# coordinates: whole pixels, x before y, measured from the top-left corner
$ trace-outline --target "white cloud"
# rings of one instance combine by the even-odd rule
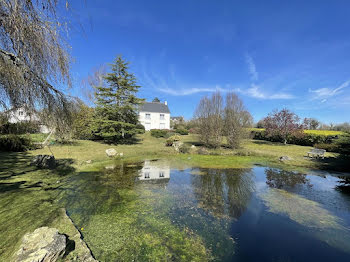
[[[221,88],[218,86],[214,87],[216,88],[185,88],[179,89],[163,88],[159,88],[158,90],[164,93],[165,93],[176,96],[183,96],[190,95],[198,93],[209,92],[217,92],[215,91],[225,92],[229,91],[229,90]]]
[[[248,66],[249,71],[251,78],[252,81],[257,81],[258,79],[258,73],[256,69],[256,66],[253,59],[250,55],[247,54],[246,57],[246,62]]]
[[[320,99],[322,103],[326,102],[327,100],[328,99],[332,97],[341,93],[343,89],[349,86],[350,85],[350,81],[347,81],[343,83],[338,87],[333,89],[331,88],[321,88],[313,90],[309,89],[309,92],[313,94],[315,96],[311,99],[315,100],[316,99]]]
[[[246,90],[238,89],[233,90],[235,91],[245,95],[255,98],[262,99],[290,99],[294,98],[294,96],[290,94],[286,93],[276,93],[271,95],[271,94],[264,93],[258,85],[252,84],[250,88]]]

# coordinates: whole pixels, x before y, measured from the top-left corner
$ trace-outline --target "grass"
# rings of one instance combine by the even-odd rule
[[[68,227],[61,224],[60,213],[61,204],[57,201],[61,196],[61,188],[66,187],[65,182],[69,177],[88,174],[92,172],[99,172],[100,168],[113,161],[106,156],[105,150],[109,148],[115,148],[119,153],[123,152],[124,162],[133,162],[148,159],[166,158],[172,161],[176,167],[181,166],[193,166],[209,168],[248,168],[255,164],[276,167],[293,170],[323,169],[338,170],[349,170],[349,159],[334,153],[326,153],[326,160],[313,160],[304,157],[311,148],[297,145],[286,145],[264,141],[248,140],[243,141],[241,149],[235,150],[228,149],[224,143],[221,148],[209,150],[210,155],[186,154],[179,154],[171,147],[165,147],[165,138],[154,138],[147,133],[138,136],[135,144],[113,145],[92,141],[77,141],[65,145],[55,144],[47,148],[21,153],[0,153],[0,257],[6,261],[10,261],[11,256],[19,246],[19,241],[26,232],[32,232],[38,227],[46,225],[52,225],[63,230]],[[141,238],[134,239],[149,247],[153,245],[164,244],[163,234],[167,234],[165,228],[170,228],[170,232],[179,239],[178,248],[183,249],[182,241],[187,245],[194,245],[198,247],[198,252],[194,260],[205,257],[200,240],[193,238],[188,238],[180,232],[176,231],[168,221],[164,221],[164,231],[155,239],[150,239],[150,246],[143,242],[143,237],[148,238],[150,234],[145,227]],[[56,171],[39,170],[29,165],[32,156],[40,154],[51,154],[51,151],[61,164]],[[196,135],[181,136],[182,142],[200,147],[200,143]],[[171,251],[163,248],[161,253],[152,254],[156,257],[167,256]],[[284,154],[293,159],[284,163],[277,159]],[[151,226],[156,222],[154,217],[150,216],[148,222]],[[103,220],[103,217],[96,217],[96,223]],[[35,139],[40,140],[40,135],[34,135]],[[74,229],[67,230],[68,236]],[[187,252],[184,257],[191,257]],[[92,160],[92,163],[87,163],[86,160]],[[121,218],[127,220],[128,216]],[[136,217],[132,223],[137,222]],[[89,238],[95,238],[91,234]],[[103,235],[100,236],[103,241]]]

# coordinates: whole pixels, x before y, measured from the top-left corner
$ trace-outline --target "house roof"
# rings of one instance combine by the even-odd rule
[[[170,113],[170,111],[167,105],[159,102],[144,102],[140,107],[140,112],[147,112],[164,113]]]

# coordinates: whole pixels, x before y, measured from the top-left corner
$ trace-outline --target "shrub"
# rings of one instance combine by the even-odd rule
[[[190,128],[189,131],[190,134],[198,134],[199,132],[198,133],[198,128],[192,127],[194,128]]]
[[[136,125],[136,132],[139,134],[144,134],[145,132],[145,127],[141,124],[140,123]]]
[[[165,138],[167,134],[169,131],[170,130],[162,129],[151,129],[151,136],[158,138],[163,137]]]
[[[180,128],[182,129],[178,129],[177,128],[176,133],[179,133],[181,135],[188,135],[189,133],[189,131],[185,129]]]
[[[320,149],[324,149],[328,152],[339,152],[339,145],[335,144],[329,144],[322,143],[318,144],[315,144],[314,147]]]
[[[21,136],[10,134],[12,135],[6,135],[0,136],[0,151],[19,152],[25,151],[30,149],[32,148],[32,144],[31,140],[29,136]]]
[[[170,137],[166,140],[166,146],[172,146],[175,142],[180,141],[180,137],[178,135],[174,135]]]
[[[22,121],[24,122],[12,123],[8,122],[4,123],[0,126],[0,134],[5,134],[3,135],[12,134],[18,134],[35,133],[39,133],[40,131],[40,126],[38,122],[34,121]]]
[[[190,147],[190,146],[186,144],[182,144],[179,148],[179,152],[185,154],[189,153],[191,148]]]

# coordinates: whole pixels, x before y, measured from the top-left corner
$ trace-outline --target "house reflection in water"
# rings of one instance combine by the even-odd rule
[[[138,180],[141,181],[149,181],[150,183],[163,184],[163,183],[167,184],[170,179],[170,166],[166,162],[160,161],[155,161],[145,160],[143,168],[139,171],[139,175]]]

